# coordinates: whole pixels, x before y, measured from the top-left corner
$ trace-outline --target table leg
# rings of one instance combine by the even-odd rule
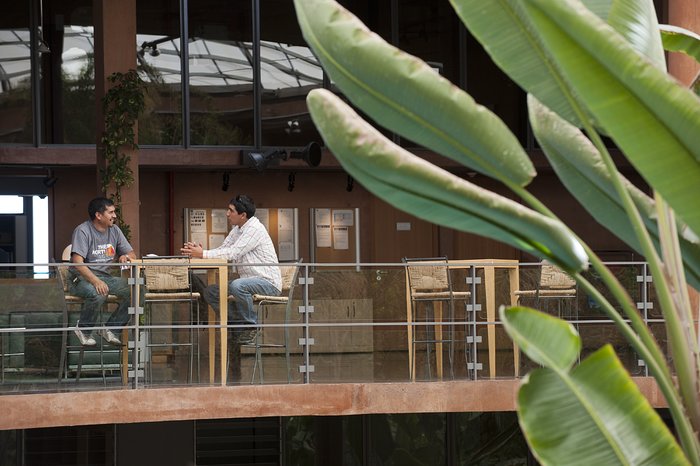
[[[515,293],[519,288],[519,270],[517,266],[516,267],[508,269],[509,279],[509,286],[511,305],[512,307],[517,306],[518,302],[518,297]],[[520,357],[519,348],[514,340],[513,345],[514,373],[515,378],[519,377],[519,371]]]
[[[488,349],[489,367],[489,374],[490,378],[495,378],[496,374],[496,342],[495,338],[496,334],[495,327],[496,315],[495,292],[495,267],[491,266],[484,266],[485,295],[488,325],[487,326]]]
[[[211,327],[216,320],[216,315],[214,311],[211,307],[208,307],[208,324],[211,325],[208,330],[209,366],[209,378],[210,384],[214,384],[216,370],[215,366],[216,358],[215,359],[216,353],[215,347],[216,337],[216,329],[213,327]]]
[[[220,361],[221,367],[221,382],[222,386],[225,386],[227,382],[227,372],[228,368],[227,359],[228,355],[227,342],[227,327],[226,327],[228,320],[227,316],[228,312],[228,266],[219,267],[220,299],[220,318],[221,328],[220,333],[221,343],[220,341],[221,349]]]
[[[412,317],[412,307],[408,272],[406,267],[406,301],[407,323],[407,337],[408,353],[409,373],[411,381],[415,381],[415,359],[413,349],[413,333],[414,331]]]
[[[436,357],[437,375],[439,380],[442,380],[443,376],[443,344],[442,317],[443,313],[442,306],[442,301],[435,301],[434,304],[434,322],[436,346],[435,350],[436,352]]]

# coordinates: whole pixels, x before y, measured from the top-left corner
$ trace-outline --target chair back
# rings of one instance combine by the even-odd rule
[[[540,289],[549,289],[556,290],[571,289],[576,287],[576,280],[559,268],[549,262],[543,261],[541,266],[540,285]]]
[[[189,261],[187,257],[172,257],[166,258],[155,256],[153,257],[143,257],[144,266],[143,270],[146,287],[149,292],[156,291],[182,291],[190,289],[189,268],[187,265]],[[158,261],[158,265],[145,265],[149,261]]]
[[[407,269],[409,284],[411,291],[428,291],[449,290],[451,287],[449,276],[447,257],[439,257],[437,258],[404,258],[403,261],[407,264]]]

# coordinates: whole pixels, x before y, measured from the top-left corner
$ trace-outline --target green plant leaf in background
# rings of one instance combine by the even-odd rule
[[[521,427],[539,461],[546,465],[635,465],[639,464],[684,465],[689,464],[671,433],[632,380],[608,344],[588,357],[578,366],[570,370],[580,350],[580,338],[570,324],[533,309],[521,307],[508,308],[502,307],[499,312],[506,331],[532,360],[546,366],[529,373],[524,379],[518,394],[518,410]]]
[[[607,170],[598,151],[579,129],[573,126],[537,101],[532,95],[528,95],[528,106],[531,125],[534,134],[558,177],[579,202],[595,219],[631,247],[641,253],[641,247]],[[700,290],[700,244],[697,236],[684,225],[678,224],[680,246],[683,253],[682,257],[687,278],[691,285]],[[659,237],[654,201],[623,177],[619,175],[640,212],[645,225],[658,249]]]
[[[693,58],[700,63],[700,35],[686,29],[677,26],[669,25],[659,25],[664,48],[668,51],[675,52],[681,52]]]
[[[567,270],[575,272],[587,268],[587,257],[581,246],[568,229],[560,222],[546,217],[511,200],[478,187],[415,156],[388,140],[338,97],[328,90],[316,89],[308,93],[307,102],[313,120],[327,145],[349,174],[370,191],[391,204],[420,218],[455,229],[480,234],[514,246],[539,257],[546,258]]]
[[[608,25],[574,0],[523,0],[523,7],[550,54],[555,58],[566,80],[574,89],[585,107],[615,141],[638,171],[664,198],[693,231],[700,231],[700,209],[697,209],[696,182],[700,177],[700,100],[638,53]]]
[[[421,145],[507,184],[526,186],[535,175],[534,167],[516,138],[502,121],[486,108],[475,103],[469,95],[442,77],[421,60],[395,48],[370,31],[354,16],[337,3],[329,0],[294,0],[297,14],[304,37],[330,77],[356,106],[387,128]]]

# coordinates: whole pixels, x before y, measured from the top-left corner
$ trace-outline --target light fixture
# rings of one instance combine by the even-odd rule
[[[161,52],[158,48],[158,44],[170,40],[169,36],[153,41],[145,41],[141,44],[140,48],[137,52],[142,58],[145,54],[147,52],[150,56],[155,57],[159,56]]]
[[[348,175],[347,178],[346,190],[347,192],[351,192],[353,190],[354,186],[354,179],[352,176]]]
[[[319,167],[322,155],[321,147],[315,142],[311,142],[300,151],[290,151],[289,153],[284,149],[271,149],[263,152],[254,150],[245,150],[241,151],[244,166],[254,168],[258,171],[261,172],[271,165],[278,164],[280,160],[297,159],[303,159],[310,167]]]
[[[51,188],[55,185],[58,180],[58,178],[54,176],[53,175],[51,170],[48,170],[47,176],[42,180],[43,185],[47,188]]]
[[[36,31],[36,38],[37,52],[40,54],[46,53],[50,53],[50,49],[46,42],[44,40],[42,36],[41,30]]]
[[[223,176],[222,187],[222,191],[227,191],[229,187],[230,176],[229,173],[224,173]]]
[[[292,192],[294,190],[295,186],[295,172],[291,172],[288,177],[288,186],[287,188],[289,192]]]

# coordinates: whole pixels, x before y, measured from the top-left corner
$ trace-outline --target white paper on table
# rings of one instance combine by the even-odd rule
[[[266,208],[256,208],[255,216],[259,218],[258,219],[264,226],[269,233],[269,210]]]
[[[321,225],[326,226],[331,226],[331,213],[330,209],[322,209],[318,208],[320,209],[315,209],[315,222],[317,226]]]
[[[219,247],[223,242],[226,237],[226,235],[218,234],[210,234],[209,237],[209,244],[208,249],[213,249]]]
[[[345,210],[333,209],[333,226],[352,226],[354,222],[354,215],[352,210]]]
[[[207,232],[207,226],[206,209],[191,209],[189,217],[190,229],[190,233],[201,232]]]
[[[196,244],[199,245],[201,244],[204,249],[211,249],[208,244],[208,237],[206,233],[207,232],[195,232],[197,233],[192,233],[191,238],[190,240]]]
[[[211,232],[214,233],[228,233],[228,224],[226,214],[226,209],[211,209],[211,216],[212,221]]]
[[[331,243],[331,229],[330,225],[316,225],[316,247],[320,248],[322,247],[326,247],[330,248],[332,244]]]
[[[345,250],[349,249],[349,235],[347,227],[337,227],[333,226],[333,243],[334,249],[339,250]]]
[[[295,259],[294,254],[294,244],[291,242],[279,242],[279,260],[284,261],[293,260]]]

